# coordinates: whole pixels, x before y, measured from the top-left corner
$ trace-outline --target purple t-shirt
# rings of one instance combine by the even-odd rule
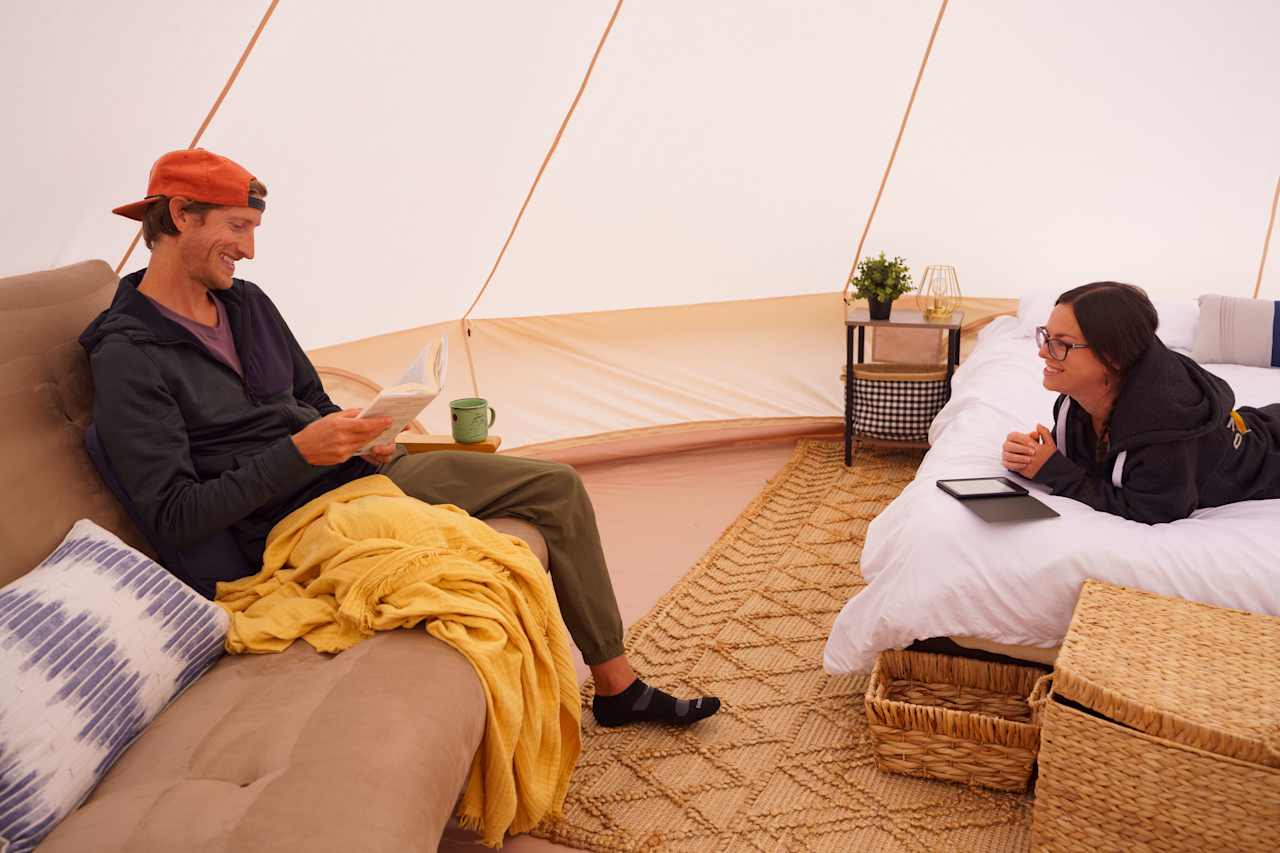
[[[219,298],[211,297],[217,309],[217,326],[208,326],[186,317],[170,309],[153,299],[151,301],[161,314],[187,329],[216,357],[230,367],[243,378],[243,370],[235,346],[225,307]]]

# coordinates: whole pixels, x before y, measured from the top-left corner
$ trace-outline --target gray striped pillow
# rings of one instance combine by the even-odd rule
[[[1263,367],[1280,367],[1280,302],[1256,299],[1215,295],[1200,296],[1200,311],[1192,357],[1201,364],[1227,363]]]
[[[32,850],[48,832],[90,792],[102,775],[165,706],[219,658],[228,624],[227,613],[89,519],[78,521],[59,547],[34,570],[0,590],[0,824],[0,850],[7,840],[11,853]]]

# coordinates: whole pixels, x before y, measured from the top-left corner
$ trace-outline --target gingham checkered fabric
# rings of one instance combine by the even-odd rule
[[[888,440],[909,441],[926,441],[932,419],[940,410],[947,400],[947,383],[945,379],[904,380],[898,379],[872,379],[865,377],[854,377],[854,432],[859,435]]]

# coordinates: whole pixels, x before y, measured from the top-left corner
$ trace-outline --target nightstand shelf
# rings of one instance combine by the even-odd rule
[[[934,329],[947,332],[947,357],[945,370],[947,393],[949,399],[951,378],[960,359],[960,337],[965,315],[959,310],[944,320],[927,320],[921,312],[899,308],[886,320],[872,320],[868,309],[860,307],[849,307],[846,312],[846,358],[844,379],[845,391],[844,439],[845,445],[845,466],[852,465],[854,434],[854,366],[865,361],[865,328]],[[919,442],[898,442],[859,438],[857,439],[887,446],[921,447]]]

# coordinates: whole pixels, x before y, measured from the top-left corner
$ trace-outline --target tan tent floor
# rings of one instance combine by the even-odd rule
[[[646,613],[690,568],[791,456],[796,440],[794,436],[768,441],[751,441],[664,455],[583,465],[578,469],[592,497],[624,623],[629,626]],[[439,849],[443,851],[484,850],[474,835],[450,826]],[[573,849],[529,836],[517,836],[502,848],[515,853]],[[575,651],[575,660],[581,679],[588,673]]]

